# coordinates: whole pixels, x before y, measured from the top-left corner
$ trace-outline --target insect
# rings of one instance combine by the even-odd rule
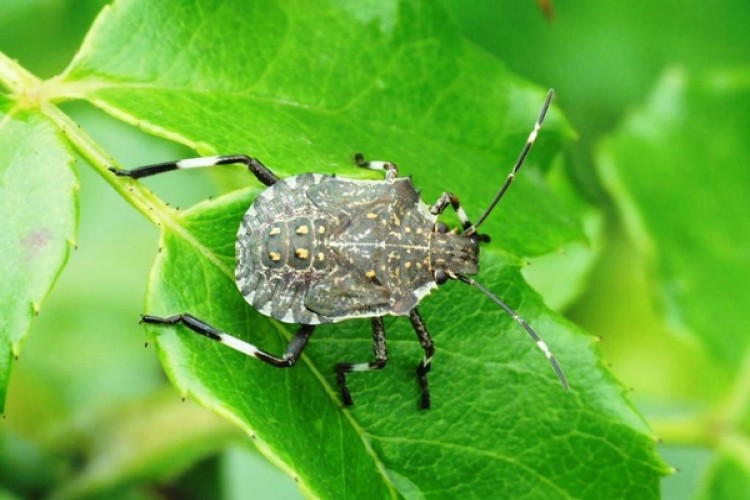
[[[132,170],[111,169],[116,175],[136,179],[170,171],[230,164],[244,164],[267,189],[260,194],[244,214],[237,233],[235,279],[239,290],[247,302],[263,314],[282,322],[300,324],[283,355],[277,356],[227,333],[188,313],[164,317],[143,315],[142,322],[158,325],[182,324],[195,332],[276,367],[285,368],[296,364],[317,325],[357,318],[371,318],[375,360],[360,363],[342,362],[334,367],[344,406],[354,403],[346,382],[349,373],[383,369],[388,361],[383,316],[388,315],[407,316],[425,353],[415,371],[421,393],[420,406],[425,409],[431,407],[427,375],[431,369],[435,347],[417,306],[430,291],[450,279],[457,280],[480,290],[515,320],[532,338],[547,357],[564,388],[568,389],[566,378],[547,345],[523,318],[490,291],[470,277],[479,271],[479,244],[490,240],[477,231],[510,186],[534,143],[554,95],[550,89],[535,124],[514,166],[489,206],[476,222],[472,224],[455,194],[444,192],[432,206],[423,202],[409,177],[399,177],[396,164],[383,161],[366,161],[360,153],[354,156],[358,167],[385,172],[384,181],[356,180],[311,173],[281,179],[258,160],[244,155],[232,155],[188,159],[139,167]],[[456,213],[463,227],[451,230],[436,218],[450,205]]]

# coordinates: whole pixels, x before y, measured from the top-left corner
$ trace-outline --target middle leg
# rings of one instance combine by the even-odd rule
[[[337,381],[341,391],[344,406],[350,406],[354,403],[346,384],[346,373],[376,370],[382,369],[387,364],[387,350],[385,338],[385,331],[382,317],[372,317],[373,340],[375,360],[370,362],[356,363],[338,363],[335,368],[337,377]]]
[[[416,307],[409,312],[409,317],[425,354],[417,368],[417,377],[421,392],[421,400],[420,405],[422,409],[430,409],[430,397],[427,376],[431,367],[431,361],[435,351],[434,344],[426,328],[424,322]]]

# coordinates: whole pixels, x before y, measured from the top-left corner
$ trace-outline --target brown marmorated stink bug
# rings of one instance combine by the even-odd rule
[[[430,291],[450,279],[458,280],[479,289],[521,325],[547,357],[564,388],[569,388],[565,376],[546,344],[523,318],[496,296],[469,276],[478,273],[479,243],[490,239],[476,232],[510,186],[535,141],[554,94],[550,89],[535,125],[512,170],[488,207],[475,224],[471,222],[454,194],[445,191],[431,207],[422,201],[410,178],[399,177],[395,163],[366,160],[360,154],[354,155],[358,167],[385,172],[385,181],[356,180],[311,173],[280,179],[257,159],[242,155],[196,158],[145,166],[130,170],[110,169],[117,175],[136,179],[174,170],[244,163],[262,184],[268,186],[245,212],[238,231],[236,245],[236,283],[245,300],[261,313],[282,322],[301,324],[283,356],[276,356],[218,329],[187,313],[166,317],[143,315],[143,323],[170,325],[181,323],[193,331],[276,367],[294,367],[317,324],[371,317],[374,345],[375,361],[359,363],[338,363],[335,369],[344,404],[352,405],[352,398],[346,384],[347,373],[381,369],[386,365],[387,355],[383,317],[387,315],[408,316],[424,351],[424,356],[416,369],[421,395],[420,406],[425,409],[431,407],[427,378],[435,348],[417,306]],[[462,230],[450,230],[436,218],[450,205],[462,223]]]

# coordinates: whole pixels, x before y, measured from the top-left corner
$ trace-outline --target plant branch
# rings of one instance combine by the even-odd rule
[[[40,80],[21,66],[16,61],[0,51],[0,85],[8,89],[9,92],[16,95],[22,95],[25,90],[39,87]]]
[[[162,201],[141,184],[130,179],[117,177],[108,169],[113,166],[117,166],[117,162],[109,155],[67,115],[56,106],[44,101],[41,105],[41,112],[53,122],[76,150],[121,196],[148,219],[158,226],[177,226],[177,212]]]

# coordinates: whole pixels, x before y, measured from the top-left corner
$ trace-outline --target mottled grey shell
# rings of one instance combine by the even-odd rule
[[[236,280],[238,288],[247,301],[261,313],[287,323],[317,324],[357,317],[370,317],[388,314],[407,315],[431,289],[437,286],[429,269],[430,237],[436,218],[422,201],[409,178],[375,181],[345,179],[317,174],[305,174],[280,180],[261,193],[245,214],[238,232],[236,247]]]

